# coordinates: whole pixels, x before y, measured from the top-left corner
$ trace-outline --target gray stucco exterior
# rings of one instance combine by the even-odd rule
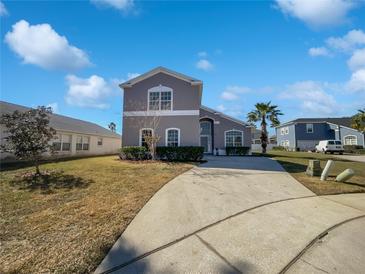
[[[202,82],[191,77],[163,68],[159,67],[136,78],[130,80],[120,85],[124,90],[123,113],[123,123],[122,146],[141,146],[141,129],[152,129],[154,135],[159,137],[158,146],[167,146],[167,129],[176,129],[179,133],[179,146],[202,146],[200,122],[203,119],[211,121],[212,125],[211,148],[210,152],[217,148],[223,151],[225,147],[225,132],[229,130],[236,130],[242,133],[242,146],[251,147],[251,132],[249,127],[243,122],[219,112],[201,106]],[[151,110],[149,106],[149,93],[160,90],[166,90],[171,92],[171,109],[166,110],[162,110],[161,107],[157,110]]]
[[[289,122],[282,125],[276,128],[276,132],[278,143],[278,145],[287,147],[290,150],[313,150],[320,140],[341,140],[343,144],[347,144],[347,140],[344,139],[348,136],[355,136],[357,145],[364,146],[364,134],[355,129],[344,126],[323,121],[318,122],[310,121],[309,123],[301,122]],[[307,124],[313,124],[313,132],[307,132]],[[286,143],[287,140],[290,143]],[[288,128],[288,131],[285,129]]]
[[[246,125],[242,122],[227,116],[222,113],[212,110],[206,107],[202,106],[200,110],[200,120],[206,119],[210,119],[212,121],[213,129],[212,148],[221,150],[221,154],[225,147],[225,132],[231,130],[235,130],[242,131],[243,135],[243,146],[247,147],[251,147],[252,138],[251,133],[251,128]]]

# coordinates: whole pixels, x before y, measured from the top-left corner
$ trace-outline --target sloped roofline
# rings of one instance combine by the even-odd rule
[[[135,84],[148,78],[154,75],[159,73],[163,73],[174,77],[187,82],[191,84],[192,85],[202,85],[202,81],[192,77],[183,74],[166,68],[161,66],[159,66],[141,75],[131,79],[119,85],[122,88],[126,88],[131,87]]]
[[[252,126],[248,124],[241,120],[235,118],[231,116],[225,114],[221,112],[215,110],[211,108],[201,105],[200,108],[211,113],[219,115],[224,118],[232,121],[238,123],[247,127],[248,127]]]
[[[74,129],[76,130],[64,128],[58,124],[56,125],[51,125],[55,130],[75,133],[79,134],[94,135],[103,137],[114,138],[121,138],[121,135],[115,132],[110,131],[107,129],[93,122],[83,120],[67,116],[54,113],[53,112],[50,116],[51,123],[53,123],[52,118],[53,117],[57,118],[57,117],[65,121],[69,121],[71,123],[75,123],[80,122],[86,125],[98,128],[99,129],[104,132],[96,132],[89,130],[85,131]],[[14,110],[23,111],[27,111],[34,108],[21,105],[8,102],[0,100],[0,106],[3,105],[3,106],[8,105],[12,107],[12,111]],[[3,107],[1,107],[1,111],[0,112],[1,114],[5,113]]]
[[[275,127],[275,128],[279,128],[285,126],[293,124],[306,123],[311,124],[322,123],[326,123],[332,125],[340,126],[344,128],[350,129],[358,132],[363,133],[362,131],[358,130],[357,129],[342,125],[343,124],[338,124],[331,122],[327,121],[326,118],[319,118],[318,120],[314,121],[298,121],[297,119],[290,121],[287,122]],[[317,119],[315,118],[307,118],[310,119]],[[322,119],[324,120],[321,120]]]

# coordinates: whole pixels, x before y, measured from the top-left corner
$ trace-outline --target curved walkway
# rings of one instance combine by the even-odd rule
[[[96,273],[121,273],[164,272],[174,273],[189,272],[211,272],[215,273],[248,272],[277,273],[284,269],[315,237],[335,224],[365,214],[364,194],[317,197],[285,172],[277,162],[264,157],[210,157],[208,162],[177,177],[162,188],[145,206],[131,223],[97,269]]]

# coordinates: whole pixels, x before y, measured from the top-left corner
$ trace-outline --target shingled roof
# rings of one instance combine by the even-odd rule
[[[118,134],[98,125],[94,123],[81,120],[61,115],[55,114],[50,115],[50,126],[57,130],[73,132],[81,134],[95,135],[99,136],[115,138],[120,138],[122,137]],[[26,111],[31,108],[11,103],[0,101],[0,114],[11,113],[16,110],[21,111]]]
[[[323,123],[325,122],[343,126],[352,128],[351,127],[352,119],[351,117],[342,117],[338,118],[301,118],[297,119],[284,123],[283,124],[279,126],[296,123]]]

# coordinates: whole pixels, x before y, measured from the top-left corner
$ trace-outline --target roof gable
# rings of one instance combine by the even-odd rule
[[[202,81],[199,80],[194,78],[174,71],[160,66],[160,67],[155,68],[139,76],[129,80],[119,85],[122,88],[126,88],[131,87],[137,83],[142,81],[159,73],[163,73],[165,74],[190,83],[192,85],[202,85]]]
[[[218,115],[224,118],[232,121],[245,126],[249,126],[248,124],[243,121],[240,120],[230,116],[223,113],[210,108],[202,105],[201,106],[200,108],[208,112],[212,113],[216,115]]]

